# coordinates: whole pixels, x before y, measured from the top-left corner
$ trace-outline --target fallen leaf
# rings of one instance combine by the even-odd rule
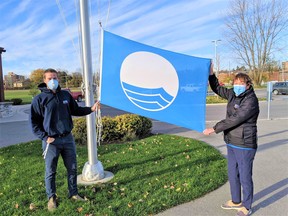
[[[36,205],[33,203],[31,203],[29,207],[30,210],[32,210],[36,209]]]

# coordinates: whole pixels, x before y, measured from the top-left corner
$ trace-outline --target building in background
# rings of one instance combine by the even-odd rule
[[[26,77],[22,75],[18,75],[12,72],[9,72],[8,74],[4,76],[4,87],[5,89],[20,88],[24,88],[29,86],[30,85],[30,81],[25,78]]]
[[[282,70],[287,73],[288,71],[288,61],[284,61],[286,62],[282,62]]]

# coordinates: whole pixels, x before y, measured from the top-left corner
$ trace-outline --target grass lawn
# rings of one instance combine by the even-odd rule
[[[5,99],[6,100],[11,100],[13,98],[18,98],[22,99],[22,104],[30,104],[32,100],[32,96],[29,93],[29,89],[27,90],[6,90],[4,91]]]
[[[152,215],[177,205],[193,200],[206,194],[224,184],[227,180],[226,159],[214,148],[202,142],[187,138],[168,135],[155,135],[144,139],[123,144],[115,144],[103,145],[98,148],[98,158],[102,163],[105,170],[114,173],[114,178],[109,182],[104,184],[91,186],[79,186],[79,192],[90,200],[85,203],[73,202],[67,199],[67,191],[66,172],[61,158],[59,161],[56,181],[59,206],[53,215],[119,215],[123,216]],[[47,210],[47,201],[44,183],[44,162],[42,156],[41,141],[34,141],[0,149],[0,209],[1,215],[51,215]],[[77,146],[78,166],[79,175],[87,159],[87,147]],[[32,202],[36,207],[32,210],[28,209]]]
[[[32,100],[32,96],[29,93],[30,90],[29,89],[25,90],[27,89],[23,90],[6,90],[4,91],[5,99],[6,100],[11,100],[13,98],[18,98],[22,99],[22,104],[31,104]],[[81,91],[80,88],[71,88],[71,91]],[[40,91],[39,92],[40,94]]]

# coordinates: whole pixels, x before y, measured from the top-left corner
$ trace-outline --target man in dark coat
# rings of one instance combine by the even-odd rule
[[[221,206],[224,209],[238,209],[237,216],[246,216],[251,214],[251,210],[253,199],[253,187],[252,172],[253,162],[257,149],[257,121],[259,113],[259,104],[252,85],[252,81],[248,75],[243,73],[238,73],[235,77],[233,83],[233,88],[229,89],[223,86],[220,86],[217,78],[214,74],[211,65],[209,81],[212,90],[219,96],[228,100],[226,118],[220,121],[212,128],[208,128],[203,131],[204,135],[209,135],[214,132],[217,133],[224,132],[224,140],[227,145],[228,167],[228,176],[230,185],[231,199]],[[243,200],[241,200],[241,185],[243,190]]]
[[[55,182],[57,166],[59,155],[63,157],[64,164],[67,170],[67,174],[69,197],[73,200],[85,201],[82,197],[78,195],[77,182],[77,172],[76,149],[74,139],[71,133],[73,126],[72,115],[77,116],[83,116],[94,112],[99,104],[97,102],[91,107],[79,107],[68,91],[61,90],[58,81],[57,71],[51,68],[44,71],[43,79],[44,83],[42,83],[38,86],[41,91],[41,93],[34,98],[31,105],[31,116],[30,118],[33,132],[38,138],[42,140],[42,145],[45,162],[45,180],[46,192],[48,199],[48,210],[52,211],[56,209],[56,186]]]

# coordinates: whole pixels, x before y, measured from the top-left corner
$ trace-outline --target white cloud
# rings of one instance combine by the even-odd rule
[[[225,13],[223,13],[227,7],[228,0],[182,0],[174,1],[166,0],[148,1],[126,0],[111,1],[110,9],[107,1],[91,1],[91,37],[93,59],[94,67],[98,59],[99,40],[98,36],[99,26],[98,22],[100,19],[105,29],[126,38],[160,48],[192,55],[211,58],[214,54],[214,47],[210,40],[221,39],[221,30]],[[75,1],[60,0],[61,8],[68,26],[67,27],[63,21],[55,0],[44,1],[26,0],[11,0],[7,1],[0,1],[0,11],[1,15],[0,30],[0,46],[5,48],[7,52],[2,54],[3,70],[5,74],[12,71],[18,74],[29,74],[33,69],[51,67],[65,69],[71,72],[76,69],[81,67],[80,58],[79,59],[80,50],[78,42],[78,8],[75,8]],[[224,41],[219,47],[219,51],[224,50]],[[76,48],[73,46],[72,39]]]

